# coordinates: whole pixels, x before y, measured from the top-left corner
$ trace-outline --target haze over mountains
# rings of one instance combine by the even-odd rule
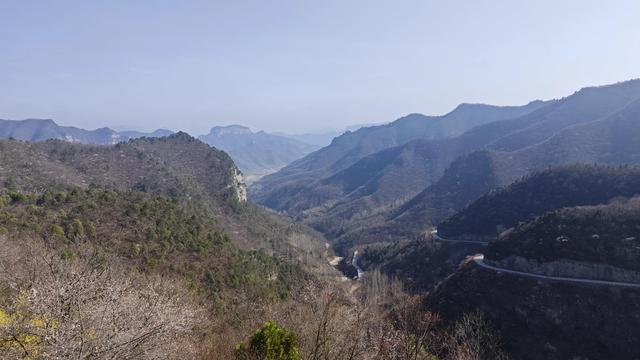
[[[199,136],[200,140],[210,145],[228,152],[242,172],[248,175],[248,180],[272,173],[313,151],[318,149],[318,147],[289,138],[260,131],[255,133],[246,127],[238,125],[213,127],[208,134]]]
[[[339,253],[358,262],[365,272],[381,273],[401,279],[408,287],[426,295],[425,307],[441,314],[447,323],[454,323],[470,312],[481,311],[498,329],[510,354],[516,359],[637,358],[640,340],[633,332],[638,325],[640,280],[637,253],[640,225],[637,220],[639,187],[640,143],[640,79],[583,89],[561,99],[508,108],[463,105],[442,118],[465,119],[450,133],[439,129],[444,120],[412,115],[381,127],[366,128],[337,138],[331,144],[254,183],[250,189],[250,197],[267,206],[286,213],[324,233]],[[467,258],[480,252],[484,257]]]
[[[422,1],[99,1],[67,0],[63,1],[0,1],[0,300],[0,360],[640,360],[640,35],[640,1]]]
[[[212,353],[239,356],[237,343],[267,317],[278,318],[306,338],[305,354],[319,353],[318,332],[338,348],[358,348],[359,359],[370,359],[391,348],[402,350],[381,358],[402,359],[408,353],[458,360],[469,342],[481,341],[481,359],[504,358],[503,348],[515,359],[632,358],[640,356],[640,340],[635,331],[640,324],[640,263],[638,259],[640,225],[640,79],[582,89],[564,98],[515,106],[462,104],[443,116],[411,114],[384,125],[362,127],[336,137],[324,147],[238,125],[217,126],[197,139],[185,133],[90,130],[59,126],[51,120],[0,121],[0,175],[0,244],[22,275],[20,289],[31,286],[48,295],[47,283],[63,284],[71,275],[30,285],[22,263],[42,268],[21,246],[25,241],[70,274],[69,264],[98,271],[107,260],[127,281],[142,282],[135,274],[170,280],[190,315],[203,307],[221,321],[185,319],[185,328],[166,327],[167,332],[193,345],[205,337]],[[97,332],[80,351],[97,351],[114,331],[128,335],[129,328],[114,328],[115,321]],[[147,341],[143,353],[150,357],[165,346],[159,333]],[[75,317],[55,313],[70,330],[78,327]],[[411,340],[380,345],[379,339],[397,337]],[[159,319],[169,319],[165,308],[155,310]],[[406,350],[418,336],[422,336],[417,349]],[[114,287],[110,277],[99,291]],[[142,298],[133,286],[127,296]],[[365,315],[355,310],[368,301]],[[81,300],[97,308],[94,297]],[[138,321],[130,313],[117,316]],[[465,333],[464,341],[449,334]],[[469,332],[483,339],[468,340]],[[8,347],[17,355],[20,346]],[[248,194],[244,181],[251,181]]]
[[[106,127],[94,130],[87,130],[75,127],[61,126],[49,119],[6,120],[0,119],[0,138],[12,138],[20,140],[36,142],[51,139],[58,139],[73,142],[88,144],[100,144],[102,145],[113,144],[135,138],[146,137],[159,137],[171,135],[173,132],[169,130],[160,129],[150,133],[146,133],[137,131],[116,131]]]
[[[521,107],[502,107],[472,104],[463,104],[448,114],[438,117],[430,117],[419,114],[411,114],[386,125],[363,128],[352,133],[345,134],[335,139],[332,144],[290,165],[273,175],[265,178],[251,189],[253,195],[256,200],[276,209],[284,210],[293,215],[297,214],[296,210],[290,212],[285,204],[278,204],[274,201],[290,201],[308,209],[339,197],[353,194],[357,191],[362,191],[370,199],[375,197],[371,193],[377,191],[377,183],[384,183],[384,172],[397,172],[404,165],[421,164],[425,167],[438,165],[424,161],[431,150],[428,145],[410,143],[418,139],[431,140],[443,139],[471,128],[478,124],[499,120],[525,114],[540,107],[545,102],[537,101]],[[420,179],[418,184],[400,184],[392,186],[404,194],[392,196],[398,199],[412,195],[424,187],[424,170],[410,169],[418,173],[406,180]],[[306,205],[295,198],[297,195],[319,203]],[[270,194],[286,194],[286,197],[275,196],[278,200],[269,198]],[[432,171],[427,171],[426,176],[435,176]],[[395,179],[406,179],[400,174]],[[325,198],[316,199],[326,193]],[[405,148],[399,147],[407,143]],[[385,199],[379,199],[383,204]]]
[[[356,245],[359,241],[374,242],[414,236],[447,217],[487,191],[506,185],[529,172],[547,167],[578,162],[637,163],[638,144],[637,101],[640,97],[640,81],[633,80],[617,84],[583,89],[563,99],[546,102],[533,102],[524,107],[494,108],[489,112],[485,106],[461,106],[438,122],[412,115],[385,126],[364,129],[338,138],[329,146],[298,161],[252,185],[249,192],[256,201],[299,218],[337,240]],[[446,118],[465,119],[470,128],[456,136],[446,138],[441,131],[435,133],[418,131],[412,124],[441,124]],[[425,129],[438,129],[437,125],[429,125]],[[386,136],[373,137],[380,132]],[[474,114],[482,119],[474,119]]]
[[[321,147],[329,144],[334,137],[340,135],[344,131],[335,131],[292,135],[281,133],[271,134],[263,131],[253,132],[247,127],[239,125],[213,127],[209,133],[199,136],[200,140],[229,153],[243,173],[247,182],[251,182],[263,176],[274,172],[288,164]],[[132,130],[116,131],[106,127],[94,130],[87,130],[75,127],[61,126],[49,119],[28,119],[26,120],[0,120],[0,138],[12,138],[26,141],[37,142],[52,139],[88,144],[108,145],[143,137],[161,137],[171,135],[173,131],[161,129],[149,133]],[[347,130],[360,128],[365,125],[348,126]]]

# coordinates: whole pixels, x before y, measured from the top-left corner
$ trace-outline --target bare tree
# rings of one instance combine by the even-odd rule
[[[456,323],[452,331],[450,343],[450,358],[458,360],[506,360],[510,357],[502,350],[499,337],[482,312],[478,311],[463,315]]]
[[[192,305],[192,299],[180,298],[177,294],[188,294],[187,290],[179,288],[181,282],[156,276],[145,276],[129,272],[114,259],[99,259],[96,253],[73,260],[62,260],[58,254],[33,241],[22,239],[19,250],[15,248],[15,243],[5,238],[0,240],[0,254],[0,282],[10,283],[13,290],[12,302],[2,311],[11,320],[2,326],[2,339],[13,339],[2,349],[6,354],[6,358],[15,357],[122,359],[143,358],[169,358],[174,353],[172,348],[190,332],[199,314]],[[180,350],[188,353],[189,347]]]
[[[423,299],[419,296],[405,296],[398,301],[393,316],[394,322],[396,327],[399,331],[400,351],[403,359],[411,360],[415,360],[435,358],[434,354],[438,353],[442,347],[442,339],[437,328],[439,324],[440,320],[438,315],[424,309],[422,303]]]

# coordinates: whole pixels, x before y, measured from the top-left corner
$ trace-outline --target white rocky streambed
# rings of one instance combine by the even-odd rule
[[[330,257],[328,256],[330,247],[330,244],[326,243],[325,246],[327,250],[327,255],[328,263],[333,267],[339,270],[339,265],[344,259],[344,257],[334,255],[334,256]],[[355,279],[352,280],[357,280],[361,279],[364,274],[364,270],[360,267],[357,261],[358,255],[358,251],[356,250],[353,255],[351,262],[351,266],[356,270],[357,274]],[[342,281],[347,281],[352,279],[347,276],[343,271]]]

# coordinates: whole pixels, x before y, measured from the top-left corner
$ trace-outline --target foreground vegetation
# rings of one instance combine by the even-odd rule
[[[70,188],[64,191],[36,193],[5,191],[0,196],[0,348],[6,358],[173,358],[186,355],[192,358],[226,359],[236,357],[246,359],[283,359],[299,357],[305,359],[408,359],[431,359],[460,351],[472,338],[455,339],[438,321],[437,316],[423,310],[420,299],[406,296],[399,285],[379,275],[366,282],[356,295],[351,295],[342,288],[315,278],[298,264],[278,259],[258,250],[239,250],[231,241],[210,212],[195,205],[185,206],[172,199],[131,190],[115,190],[102,187],[92,187],[88,189]],[[257,333],[263,338],[276,335],[290,340],[289,350],[282,352],[256,345],[256,334],[251,341],[244,340],[265,322],[276,320],[284,333],[270,325]],[[296,356],[292,350],[295,337]]]
[[[423,308],[422,299],[407,295],[397,281],[392,281],[378,271],[357,282],[340,282],[339,274],[326,261],[332,255],[321,236],[307,228],[244,201],[237,170],[226,154],[211,148],[181,132],[163,139],[141,139],[110,147],[86,146],[55,141],[33,144],[16,141],[0,141],[0,302],[0,358],[156,359],[160,358],[227,359],[238,357],[262,359],[297,356],[303,359],[407,359],[462,358],[460,354],[477,354],[479,327],[457,332],[454,325],[438,321],[438,316]]]

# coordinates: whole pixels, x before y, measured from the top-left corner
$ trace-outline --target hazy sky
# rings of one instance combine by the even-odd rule
[[[461,102],[481,102],[499,104],[520,104],[536,98],[548,99],[565,96],[582,87],[640,78],[640,1],[539,1],[317,0],[192,1],[188,0],[0,0],[0,119],[52,118],[62,124],[91,128],[107,126],[147,129],[162,127],[185,130],[197,136],[215,125],[238,123],[260,129],[296,132],[361,123],[389,121],[411,112],[442,114]]]

